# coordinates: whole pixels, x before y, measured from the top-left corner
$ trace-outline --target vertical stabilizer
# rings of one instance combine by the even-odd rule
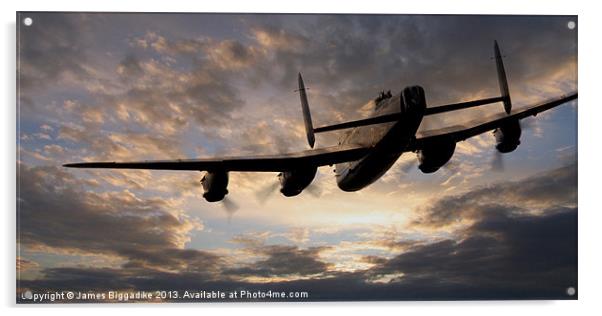
[[[315,139],[312,121],[306,91],[301,73],[299,73],[298,78],[299,89],[298,90],[300,94],[300,98],[301,104],[306,133],[308,143],[312,149],[315,143]]]
[[[499,47],[497,41],[494,41],[494,54],[496,62],[497,73],[501,96],[503,99],[504,109],[507,114],[510,114],[512,107],[509,91],[506,73],[504,67],[502,58]]]

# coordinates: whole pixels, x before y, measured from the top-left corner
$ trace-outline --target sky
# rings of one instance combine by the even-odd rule
[[[577,101],[522,121],[523,133],[519,149],[503,156],[503,168],[494,168],[495,141],[490,132],[458,144],[452,160],[435,174],[422,174],[417,168],[415,153],[405,153],[382,179],[360,192],[346,193],[337,188],[332,167],[320,167],[311,191],[290,199],[275,193],[264,203],[256,195],[277,182],[276,173],[230,173],[229,198],[240,207],[230,215],[221,203],[207,203],[202,197],[201,172],[65,169],[63,163],[86,161],[118,161],[283,153],[308,149],[296,87],[298,71],[304,77],[315,127],[370,116],[371,102],[382,89],[397,93],[410,84],[424,87],[428,107],[499,95],[493,55],[493,40],[500,43],[515,109],[577,90],[577,28],[567,26],[576,16],[320,15],[48,13],[21,13],[19,17],[32,17],[33,25],[18,27],[17,238],[17,298],[24,291],[232,290],[236,289],[306,291],[310,300],[511,299],[567,298],[566,289],[577,285]],[[426,118],[419,129],[426,130],[457,124],[504,110],[500,103]],[[340,133],[317,134],[317,147],[335,145]]]

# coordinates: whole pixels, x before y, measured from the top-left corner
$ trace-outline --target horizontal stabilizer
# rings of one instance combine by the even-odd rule
[[[345,129],[358,127],[377,124],[399,121],[402,115],[401,113],[393,113],[380,116],[337,124],[320,127],[313,129],[314,133],[319,133]],[[458,103],[444,105],[428,108],[425,109],[424,115],[431,115],[469,108],[503,101],[503,97],[495,97]]]
[[[498,102],[503,101],[504,97],[494,97],[492,98],[483,99],[464,102],[445,105],[427,108],[425,110],[424,115],[430,115],[442,113],[474,107],[482,105],[495,103]]]
[[[318,133],[332,131],[357,127],[371,125],[398,121],[401,117],[402,113],[392,113],[394,114],[389,114],[365,119],[347,122],[333,125],[325,126],[314,129],[314,133]]]

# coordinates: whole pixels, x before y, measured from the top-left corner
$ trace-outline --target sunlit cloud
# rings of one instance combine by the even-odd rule
[[[314,124],[320,126],[370,116],[378,91],[400,92],[406,85],[423,85],[429,106],[495,96],[499,93],[492,59],[492,39],[497,38],[505,55],[514,108],[577,90],[576,33],[567,32],[563,18],[452,16],[318,16],[221,15],[231,29],[205,19],[188,20],[191,16],[158,15],[152,23],[133,14],[135,25],[112,14],[35,14],[36,24],[20,33],[20,65],[19,198],[19,288],[72,289],[228,288],[249,287],[312,288],[316,298],[344,299],[449,298],[483,297],[485,285],[497,284],[490,297],[530,298],[529,293],[553,294],[575,280],[573,250],[562,238],[572,238],[576,213],[576,102],[523,121],[523,144],[508,156],[504,172],[492,171],[495,141],[490,132],[458,143],[453,159],[435,174],[422,174],[417,168],[416,153],[405,153],[379,181],[357,193],[340,192],[331,165],[319,168],[314,183],[317,193],[304,192],[291,199],[278,193],[277,173],[230,173],[229,197],[241,207],[229,217],[222,204],[202,200],[201,172],[126,170],[77,170],[61,168],[61,164],[78,161],[117,161],[270,154],[308,149],[296,85],[297,73],[302,72],[307,85]],[[460,124],[503,111],[500,103],[423,119],[420,131]],[[317,135],[317,146],[335,145],[344,131]],[[542,253],[530,232],[541,231],[554,253]],[[532,269],[551,255],[568,260]],[[274,187],[267,200],[261,201],[258,192]]]

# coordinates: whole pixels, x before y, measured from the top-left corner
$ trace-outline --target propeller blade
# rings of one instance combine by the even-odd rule
[[[417,159],[413,159],[411,160],[406,162],[402,164],[400,168],[403,172],[407,174],[409,171],[417,165]]]
[[[323,192],[319,185],[314,181],[304,190],[306,191],[312,196],[317,198],[321,196]]]
[[[235,202],[230,198],[226,196],[221,202],[221,204],[226,212],[228,216],[229,223],[233,215],[239,208],[238,204]]]
[[[504,171],[504,163],[503,154],[501,153],[497,150],[495,150],[494,153],[494,155],[492,159],[491,167],[493,171],[499,172]]]
[[[518,121],[521,127],[521,129],[526,130],[534,130],[536,126],[536,120],[531,117],[530,118]]]
[[[279,185],[276,181],[258,190],[255,194],[257,199],[261,204],[265,204],[266,201],[278,191]]]
[[[450,161],[443,165],[442,167],[450,173],[455,173],[459,172],[460,166],[458,162],[453,160],[450,160]]]

